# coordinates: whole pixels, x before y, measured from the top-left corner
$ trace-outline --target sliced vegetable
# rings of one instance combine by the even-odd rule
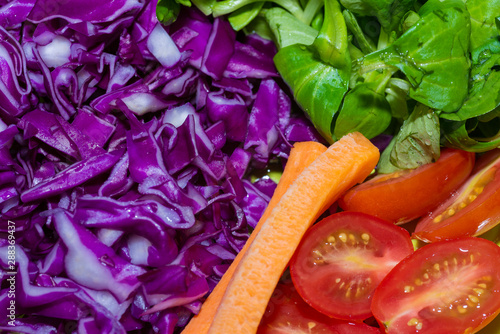
[[[209,333],[230,333],[236,328],[243,333],[255,332],[265,311],[266,306],[282,274],[306,230],[341,194],[358,182],[362,181],[371,173],[379,158],[379,150],[359,133],[353,133],[343,137],[332,145],[308,167],[302,173],[284,195],[262,227],[239,264],[213,320]]]
[[[290,271],[293,282],[299,293],[308,304],[329,317],[354,321],[365,320],[371,316],[370,306],[373,292],[380,282],[394,265],[413,252],[413,246],[409,234],[406,230],[391,223],[369,215],[355,212],[341,212],[328,216],[308,230],[290,262]]]
[[[396,265],[380,284],[373,295],[372,312],[386,333],[404,334],[409,333],[443,333],[474,333],[490,322],[500,311],[500,247],[490,241],[479,238],[460,238],[426,245]]]
[[[282,175],[270,201],[259,222],[243,247],[224,274],[214,289],[203,304],[199,313],[193,317],[182,332],[184,334],[202,334],[207,333],[213,319],[224,295],[224,293],[240,262],[259,232],[262,226],[287,190],[305,168],[309,166],[313,161],[327,149],[323,144],[316,142],[311,141],[295,143],[291,151]]]
[[[317,311],[306,303],[301,297],[291,282],[286,282],[278,284],[267,306],[266,311],[257,330],[257,334],[282,334],[289,333],[328,334],[334,333],[339,334],[374,334],[381,333],[379,329],[363,323],[357,323],[339,320],[328,317]]]
[[[486,232],[500,223],[500,149],[489,152],[479,160],[472,174],[456,193],[419,221],[413,234],[414,237],[427,242],[433,242],[445,239],[467,236],[476,236]]]
[[[343,210],[363,212],[396,223],[401,224],[420,217],[427,213],[447,198],[465,181],[472,171],[475,159],[475,154],[469,152],[452,149],[444,149],[438,161],[410,170],[402,170],[387,174],[380,174],[348,191],[339,201],[339,205]]]

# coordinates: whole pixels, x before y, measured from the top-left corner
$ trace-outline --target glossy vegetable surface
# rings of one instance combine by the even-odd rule
[[[290,263],[290,272],[295,286],[304,300],[316,309],[328,316],[342,319],[359,321],[369,318],[371,314],[370,306],[373,292],[380,282],[394,265],[413,252],[413,247],[409,234],[406,230],[391,223],[365,214],[353,212],[341,212],[329,216],[321,220],[308,231],[296,251]]]
[[[423,247],[398,264],[394,268],[384,279],[374,293],[372,305],[372,312],[386,333],[441,333],[445,329],[447,333],[472,333],[480,329],[500,311],[500,270],[500,247],[490,241],[478,238],[462,238],[430,244]]]
[[[441,204],[418,222],[412,237],[428,242],[467,236],[476,236],[486,232],[500,223],[500,150],[494,150],[481,157],[477,164],[473,173],[463,185],[457,190],[455,194]]]
[[[306,303],[298,293],[291,281],[283,283],[279,283],[270,299],[256,334],[274,334],[297,333],[324,334],[329,334],[333,333],[340,334],[376,334],[381,332],[378,328],[369,326],[363,323],[357,323],[340,320],[328,317],[317,311]]]
[[[470,174],[474,165],[475,155],[462,150],[448,149],[443,150],[440,157],[436,162],[424,165],[415,169],[397,171],[390,174],[380,174],[348,191],[339,201],[340,207],[345,210],[362,212],[376,216],[394,223],[404,223],[422,216],[446,199],[465,181]]]

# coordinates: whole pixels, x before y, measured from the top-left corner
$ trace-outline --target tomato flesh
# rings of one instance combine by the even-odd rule
[[[348,320],[364,320],[371,316],[370,305],[373,292],[378,284],[390,270],[401,260],[413,252],[413,246],[407,231],[391,223],[366,214],[351,212],[341,212],[326,217],[308,230],[290,262],[290,270],[293,283],[304,300],[315,309],[331,317]]]
[[[356,323],[330,318],[320,313],[307,304],[300,296],[291,282],[287,282],[278,284],[270,300],[256,334],[381,334],[380,329],[363,323]]]
[[[479,238],[469,237],[432,243],[421,248],[395,266],[375,290],[372,303],[372,312],[386,332],[402,334],[409,333],[472,333],[483,327],[495,317],[500,309],[500,247],[490,241]]]
[[[470,174],[474,165],[475,159],[474,153],[453,149],[443,149],[439,158],[436,162],[424,165],[412,170],[406,170],[388,174],[381,174],[349,190],[339,201],[339,205],[343,210],[364,212],[398,224],[404,223],[420,217],[424,215],[450,196],[467,178]]]
[[[419,221],[413,234],[414,237],[426,242],[434,242],[440,240],[466,236],[477,236],[487,231],[497,225],[500,221],[500,149],[492,152],[478,160],[478,165],[474,172],[464,184],[456,193]]]

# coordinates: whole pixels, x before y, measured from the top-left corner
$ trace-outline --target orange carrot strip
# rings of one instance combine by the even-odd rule
[[[219,306],[225,291],[233,275],[238,264],[261,228],[263,224],[288,188],[303,170],[308,166],[321,154],[326,151],[327,147],[320,143],[311,141],[295,143],[290,152],[289,157],[282,175],[270,201],[258,223],[243,248],[238,254],[223,276],[202,306],[200,312],[192,318],[181,334],[206,334]]]
[[[360,133],[352,133],[343,137],[332,145],[306,168],[288,189],[263,225],[241,260],[228,286],[210,327],[208,334],[240,333],[245,334],[255,333],[276,285],[305,232],[330,205],[343,193],[357,183],[362,182],[371,172],[378,162],[379,150]]]

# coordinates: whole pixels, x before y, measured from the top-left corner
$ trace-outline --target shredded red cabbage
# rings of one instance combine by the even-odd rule
[[[294,141],[322,140],[307,120],[292,111],[293,102],[281,83],[272,60],[275,50],[273,43],[255,35],[241,36],[234,32],[224,17],[214,19],[186,6],[172,25],[165,26],[156,19],[156,1],[125,0],[113,1],[0,0],[0,266],[1,270],[0,309],[6,310],[10,303],[8,278],[13,275],[7,260],[9,226],[15,226],[16,282],[16,318],[0,319],[0,330],[27,333],[72,333],[179,332],[201,305],[243,245],[272,196],[276,184],[268,179],[250,182],[251,172],[267,167],[270,162],[285,160]]]

